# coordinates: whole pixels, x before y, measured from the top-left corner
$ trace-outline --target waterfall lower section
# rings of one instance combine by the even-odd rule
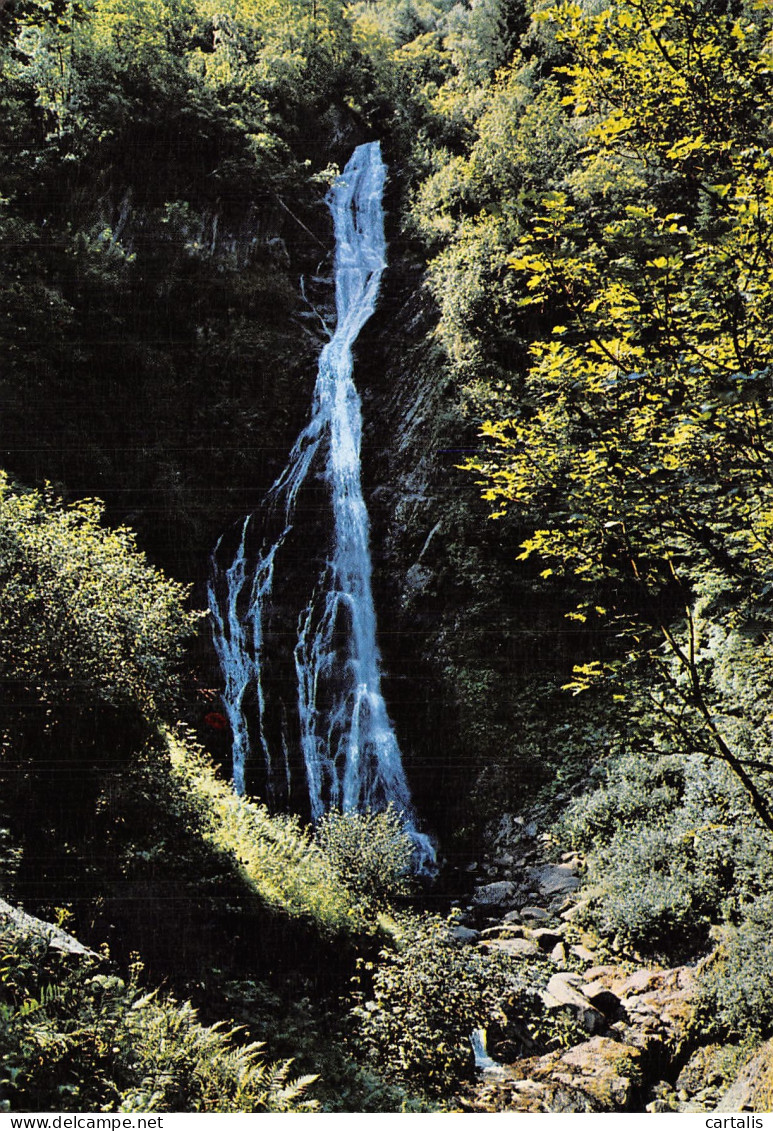
[[[433,871],[436,854],[431,840],[418,829],[398,745],[381,690],[381,676],[371,578],[368,517],[362,493],[360,471],[361,405],[353,380],[353,343],[375,308],[386,253],[382,198],[386,172],[377,141],[358,147],[327,198],[335,228],[335,287],[337,326],[321,353],[309,421],[294,443],[287,466],[271,488],[259,513],[245,518],[233,547],[225,535],[214,550],[210,596],[214,641],[225,682],[224,705],[232,729],[234,785],[244,793],[248,763],[256,755],[264,760],[266,797],[273,805],[288,805],[299,799],[291,751],[299,748],[305,773],[305,804],[313,821],[330,809],[384,809],[391,803],[401,812],[414,843],[417,870]]]

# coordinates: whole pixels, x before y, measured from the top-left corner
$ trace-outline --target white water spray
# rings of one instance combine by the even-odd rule
[[[503,1066],[489,1055],[487,1049],[487,1031],[483,1029],[476,1029],[470,1035],[470,1041],[474,1057],[476,1070],[486,1076],[502,1076],[506,1074]]]
[[[382,199],[386,171],[377,141],[358,147],[327,197],[335,228],[336,330],[321,352],[310,420],[294,444],[287,465],[268,493],[262,514],[279,517],[280,534],[272,543],[267,535],[255,565],[248,563],[248,533],[256,515],[245,519],[237,552],[227,569],[217,565],[222,538],[213,556],[216,564],[210,591],[215,646],[225,680],[224,703],[233,734],[234,787],[245,792],[245,762],[252,752],[249,709],[266,766],[268,787],[276,774],[266,730],[266,701],[262,682],[266,618],[272,602],[278,556],[293,528],[297,497],[312,468],[320,465],[329,495],[333,527],[331,549],[308,604],[299,614],[294,659],[297,682],[297,720],[312,819],[331,809],[385,809],[391,802],[401,813],[414,843],[417,869],[432,871],[436,856],[431,840],[417,828],[400,752],[382,693],[371,578],[368,519],[360,480],[361,406],[353,380],[353,343],[375,308],[386,253]],[[290,775],[284,736],[282,760],[285,775]]]

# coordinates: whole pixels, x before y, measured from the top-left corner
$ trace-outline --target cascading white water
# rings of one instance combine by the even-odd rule
[[[487,1049],[487,1033],[485,1029],[476,1029],[470,1035],[470,1040],[475,1062],[475,1068],[485,1076],[502,1076],[506,1074],[504,1067],[489,1055]]]
[[[293,445],[287,466],[269,491],[262,514],[279,518],[279,536],[267,535],[255,565],[249,566],[248,533],[256,515],[245,519],[234,560],[224,569],[218,565],[220,543],[216,546],[210,596],[215,645],[225,681],[224,702],[233,735],[234,787],[245,790],[245,761],[251,753],[251,732],[245,700],[249,697],[269,783],[276,778],[265,724],[266,704],[261,674],[265,655],[265,621],[272,602],[278,556],[293,528],[297,497],[312,468],[324,461],[322,474],[328,490],[333,526],[330,552],[298,621],[294,660],[296,674],[298,730],[312,819],[331,809],[385,809],[391,802],[401,813],[415,845],[416,868],[432,871],[436,855],[431,840],[417,829],[400,751],[382,694],[369,547],[369,524],[360,479],[361,406],[353,380],[353,343],[375,308],[386,252],[382,198],[386,174],[378,141],[358,147],[328,196],[335,232],[336,330],[321,352],[310,420]],[[283,738],[282,773],[290,775],[288,753]]]

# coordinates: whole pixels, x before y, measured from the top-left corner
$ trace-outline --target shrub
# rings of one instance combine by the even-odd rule
[[[290,1078],[291,1062],[267,1063],[259,1043],[243,1043],[239,1030],[201,1024],[192,1005],[138,990],[136,965],[128,983],[93,961],[73,967],[70,960],[49,950],[45,937],[22,937],[7,928],[0,936],[3,957],[0,972],[0,1050],[3,1064],[0,1095],[6,1110],[64,1110],[212,1112],[278,1112],[315,1110],[315,1102],[302,1098],[315,1077]]]
[[[198,615],[184,610],[187,589],[154,570],[136,548],[133,534],[124,528],[110,530],[101,525],[103,506],[96,500],[84,500],[66,507],[49,493],[13,491],[5,474],[0,472],[0,677],[8,694],[25,702],[32,698],[56,714],[68,706],[90,710],[96,702],[118,709],[127,706],[149,716],[170,701],[185,640],[192,632]]]
[[[622,827],[629,827],[641,819],[649,825],[658,815],[667,814],[678,806],[684,785],[684,764],[682,758],[668,755],[646,758],[636,754],[628,753],[601,764],[595,771],[595,788],[574,799],[561,820],[559,835],[568,837],[575,848],[591,850],[610,838]]]
[[[586,916],[603,934],[617,935],[620,941],[643,953],[671,959],[688,957],[707,945],[711,925],[738,917],[747,903],[770,885],[770,846],[753,819],[744,792],[723,763],[697,755],[679,761],[668,755],[650,761],[628,754],[607,770],[606,786],[573,802],[562,824],[574,844],[588,850],[587,871],[591,900]]]
[[[414,846],[398,812],[391,804],[384,812],[331,811],[322,818],[316,828],[316,841],[337,877],[359,901],[371,907],[384,907],[396,898],[410,893],[412,886],[411,868]]]
[[[700,1007],[710,1030],[733,1037],[756,1038],[773,1033],[773,941],[770,934],[770,924],[773,917],[773,896],[768,895],[749,909],[740,925],[723,927],[720,933],[721,941],[717,955],[707,968],[701,980]]]
[[[369,989],[363,988],[353,1013],[357,1043],[373,1067],[391,1078],[418,1088],[430,1095],[446,1095],[472,1074],[474,1062],[469,1037],[474,1030],[495,1024],[517,1030],[519,1021],[532,1009],[539,1010],[539,1003],[505,957],[459,944],[449,937],[447,923],[437,917],[429,916],[403,924],[403,939],[399,950],[382,951],[379,965],[363,964],[362,979],[370,979]]]
[[[700,868],[690,845],[680,838],[679,831],[666,824],[653,828],[639,827],[626,833],[620,832],[608,846],[595,854],[589,874],[589,880],[598,882],[590,909],[593,921],[604,935],[617,935],[620,941],[643,953],[686,956],[707,937],[711,919],[709,912],[715,910],[721,893],[710,890],[709,878]]]

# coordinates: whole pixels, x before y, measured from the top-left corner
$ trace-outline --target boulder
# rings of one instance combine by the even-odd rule
[[[449,936],[450,938],[463,943],[474,943],[478,941],[481,934],[479,931],[461,925],[457,925],[449,928]]]
[[[560,975],[561,979],[566,982],[579,988],[582,988],[584,982],[583,975],[579,972],[575,970],[568,972],[566,972]]]
[[[582,1086],[584,1090],[589,1090],[607,1108],[625,1110],[629,1105],[635,1085],[641,1074],[641,1051],[603,1036],[597,1036],[561,1054],[560,1064],[570,1069],[566,1081]]]
[[[631,969],[630,965],[596,962],[585,974],[562,970],[551,977],[542,995],[547,1010],[567,1010],[586,1031],[590,1038],[569,1049],[517,1060],[507,1066],[507,1079],[498,1083],[496,1091],[478,1092],[469,1110],[559,1113],[639,1110],[649,1101],[649,1111],[712,1111],[718,1102],[721,1086],[715,1062],[705,1072],[702,1064],[678,1079],[679,1092],[665,1079],[644,1094],[645,1075],[682,1062],[694,1032],[692,1012],[695,993],[695,970],[691,967]],[[722,1111],[764,1111],[773,1108],[773,1040],[751,1061],[722,1101]]]
[[[514,958],[522,959],[534,957],[540,953],[536,944],[530,940],[524,938],[510,937],[498,937],[482,940],[481,945],[490,950],[495,950]]]
[[[526,930],[522,925],[507,922],[494,925],[486,928],[480,932],[481,939],[506,938],[523,938]]]
[[[625,1111],[631,1108],[641,1075],[641,1051],[606,1037],[597,1036],[566,1051],[550,1053],[538,1058],[525,1059],[513,1064],[509,1070],[510,1078],[480,1091],[478,1103],[467,1105],[468,1110],[529,1112],[536,1113],[583,1113]]]
[[[769,1040],[747,1062],[723,1096],[715,1110],[719,1112],[770,1112],[773,1108],[773,1040]]]
[[[34,935],[44,938],[52,949],[65,953],[86,957],[99,958],[100,956],[82,944],[74,937],[59,927],[29,914],[0,898],[0,927],[8,927],[25,936]]]
[[[550,957],[553,962],[559,965],[563,965],[567,960],[567,953],[566,948],[562,942],[560,942],[551,950]]]
[[[511,902],[516,892],[516,885],[508,881],[499,881],[477,887],[473,891],[472,904],[477,907],[502,907]]]
[[[537,928],[530,931],[529,937],[544,951],[550,952],[558,944],[562,941],[562,932],[560,928]]]
[[[580,1025],[590,1033],[597,1033],[606,1028],[606,1021],[602,1012],[593,1005],[579,988],[582,983],[581,976],[574,974],[561,972],[552,976],[542,994],[543,1002],[548,1010],[567,1009],[574,1013]]]
[[[651,988],[655,983],[657,976],[657,972],[647,968],[638,970],[627,976],[620,987],[620,992],[621,996],[637,995],[642,993]]]
[[[535,905],[527,905],[520,909],[520,916],[522,920],[540,921],[544,922],[551,918],[550,914],[543,908]]]
[[[593,962],[597,960],[597,955],[587,947],[581,944],[576,944],[571,947],[571,953],[584,962]]]
[[[544,864],[527,869],[527,874],[530,880],[542,895],[549,897],[560,895],[566,895],[575,891],[580,887],[580,880],[577,871],[577,863],[568,862],[556,864]]]
[[[694,968],[686,966],[662,970],[642,968],[633,972],[616,966],[597,966],[587,972],[586,977],[596,997],[606,990],[619,1000],[619,1015],[626,1020],[615,1025],[628,1042],[642,1048],[648,1048],[658,1043],[668,1049],[671,1056],[679,1055],[689,1037],[696,987]],[[581,989],[587,996],[587,986]]]
[[[605,964],[586,969],[583,973],[583,978],[588,982],[593,982],[602,978],[614,979],[618,977],[625,977],[625,972],[618,966],[611,964]]]
[[[695,973],[690,967],[678,967],[667,970],[652,972],[645,988],[638,994],[630,995],[629,988],[633,984],[641,984],[635,975],[628,979],[617,992],[623,1006],[629,1014],[648,1015],[655,1028],[675,1053],[684,1045],[693,1016],[693,1006],[696,990]]]

